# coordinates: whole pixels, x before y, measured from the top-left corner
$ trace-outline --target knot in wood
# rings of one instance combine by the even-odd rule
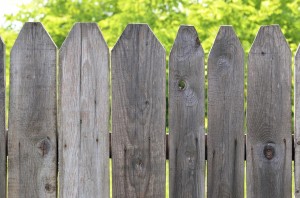
[[[230,56],[228,55],[222,55],[220,56],[219,56],[217,61],[218,69],[218,70],[222,76],[223,75],[228,74],[230,67],[231,69],[232,62],[231,64],[232,60],[230,60]]]
[[[186,155],[187,162],[189,169],[195,169],[196,156],[196,152],[192,151],[186,151],[185,155]]]
[[[275,154],[275,150],[273,146],[273,144],[272,146],[269,142],[264,148],[264,156],[269,160],[273,159],[273,158]]]
[[[43,157],[48,154],[51,146],[49,137],[45,137],[47,138],[41,140],[41,141],[38,142],[37,147],[39,150],[39,152]]]
[[[46,184],[45,185],[45,190],[50,193],[55,192],[56,191],[56,187],[48,183]]]
[[[178,90],[180,91],[184,91],[186,88],[186,81],[181,79],[180,81],[179,79],[178,86]]]
[[[137,158],[136,161],[135,165],[136,163],[136,169],[141,170],[143,169],[143,162],[141,158]]]

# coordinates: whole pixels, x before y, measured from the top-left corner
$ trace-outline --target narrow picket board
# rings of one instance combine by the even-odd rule
[[[205,110],[204,103],[205,98],[204,91],[204,52],[199,40],[196,30],[193,26],[180,26],[178,33],[170,54],[169,71],[169,103],[170,159],[170,182],[169,186],[170,192],[170,197],[180,197],[185,198],[192,197],[196,198],[204,197],[205,193],[204,179],[205,177],[205,145],[204,114]]]
[[[209,55],[208,62],[208,131],[207,135],[208,163],[208,181],[207,194],[209,198],[216,197],[244,197],[244,135],[243,131],[244,115],[244,51],[232,27],[230,26],[221,26]]]
[[[287,43],[278,25],[262,26],[259,31],[250,51],[248,63],[248,82],[247,121],[248,125],[247,144],[247,198],[274,198],[291,197],[291,173],[292,153],[291,130],[291,102],[290,98],[291,84],[291,52]]]
[[[59,64],[59,154],[59,193],[60,197],[100,197],[109,197],[109,135],[108,131],[109,117],[109,50],[96,23],[77,23],[73,27],[67,38],[60,49]]]
[[[295,152],[295,162],[294,160],[295,167],[294,172],[295,170],[295,198],[300,198],[300,123],[300,73],[300,46],[299,44],[295,57],[294,80],[294,106],[295,110],[294,115],[295,115],[294,120],[294,134],[295,138],[294,142]]]
[[[5,119],[5,45],[0,36],[0,197],[6,197],[6,146],[6,138]]]
[[[165,51],[150,29],[147,24],[129,24],[126,28],[112,51],[112,138],[113,190],[113,197],[129,197],[133,198],[152,197],[160,198],[165,197],[165,163],[166,159],[165,150],[165,76]]]
[[[8,156],[8,193],[8,197],[29,197],[33,198],[52,197],[56,197],[57,181],[57,139],[56,135],[57,131],[56,124],[56,71],[57,49],[50,37],[43,27],[41,23],[26,23],[23,27],[15,43],[11,52],[10,100]]]

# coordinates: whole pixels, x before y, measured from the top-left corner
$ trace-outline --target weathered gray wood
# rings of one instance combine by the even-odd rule
[[[76,197],[109,197],[109,135],[108,131],[109,117],[109,50],[96,23],[76,23],[60,49],[59,68],[59,82],[59,156],[59,194],[61,198]]]
[[[208,62],[208,131],[207,135],[208,173],[208,186],[207,194],[209,198],[220,197],[225,197],[240,198],[244,196],[244,135],[243,131],[244,113],[244,51],[232,27],[230,26],[221,26],[209,55]]]
[[[56,197],[57,175],[57,139],[56,134],[57,130],[56,125],[56,71],[57,49],[50,37],[40,23],[26,23],[22,29],[11,52],[10,100],[10,104],[8,144],[8,167],[9,171],[8,176],[8,197],[13,198],[26,197],[31,198]]]
[[[130,24],[126,28],[112,51],[112,153],[113,175],[113,197],[126,197],[134,198],[151,197],[160,198],[165,197],[165,118],[165,51],[150,29],[147,24]]]
[[[180,26],[178,33],[170,54],[169,69],[169,102],[170,156],[170,180],[169,187],[170,197],[195,198],[203,198],[205,193],[204,179],[205,175],[205,143],[204,114],[205,110],[204,103],[205,98],[204,91],[204,53],[195,29],[193,26]]]
[[[294,116],[295,114],[294,121],[294,136],[295,158],[294,164],[295,166],[294,170],[295,172],[295,198],[300,198],[300,46],[299,44],[295,57],[294,80]]]
[[[291,165],[292,159],[291,124],[291,103],[290,99],[291,83],[291,52],[287,43],[278,25],[262,26],[259,31],[250,51],[248,63],[248,81],[247,122],[248,126],[247,145],[247,198],[276,198],[291,197]]]
[[[0,36],[0,197],[6,197],[6,172],[7,174],[6,165],[6,139],[5,118],[5,45]]]

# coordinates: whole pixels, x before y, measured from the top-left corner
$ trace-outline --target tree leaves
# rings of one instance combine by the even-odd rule
[[[265,24],[279,24],[291,46],[292,50],[295,51],[300,38],[298,31],[300,27],[299,12],[300,0],[286,0],[282,1],[278,0],[204,0],[200,1],[192,0],[157,0],[153,1],[147,0],[104,0],[100,2],[97,0],[32,0],[30,4],[22,5],[20,11],[14,15],[6,16],[7,24],[3,29],[10,27],[18,32],[18,27],[12,24],[22,23],[29,21],[41,21],[49,32],[58,46],[60,46],[65,38],[71,27],[76,22],[83,22],[89,21],[98,23],[110,47],[112,47],[115,43],[128,23],[148,23],[167,50],[169,52],[180,24],[187,24],[194,25],[199,32],[199,36],[202,41],[205,53],[208,53],[220,25],[224,25],[228,24],[233,25],[244,47],[246,52],[248,52],[259,26]]]

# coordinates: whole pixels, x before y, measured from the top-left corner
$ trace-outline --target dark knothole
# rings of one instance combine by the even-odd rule
[[[184,80],[180,80],[178,83],[178,86],[179,90],[184,90],[186,87],[186,82]]]

